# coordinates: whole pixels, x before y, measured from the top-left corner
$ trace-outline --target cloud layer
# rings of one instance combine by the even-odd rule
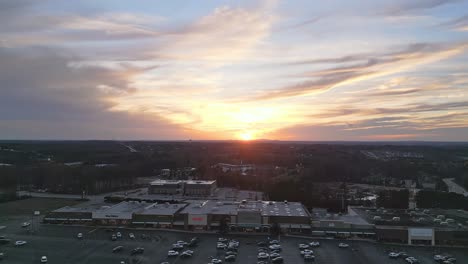
[[[120,0],[91,4],[87,2],[35,1],[0,1],[0,138],[121,139],[234,139],[244,137],[301,140],[468,140],[468,117],[467,14],[468,2],[441,0],[419,1],[363,1],[359,6],[338,0],[314,4],[313,9],[307,7],[311,2],[291,3],[264,0],[234,5],[225,1],[193,5],[185,2],[161,3],[145,2],[135,8]]]

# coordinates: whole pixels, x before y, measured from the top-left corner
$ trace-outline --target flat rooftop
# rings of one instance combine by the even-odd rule
[[[93,212],[93,218],[104,219],[132,219],[132,214],[152,205],[153,203],[140,202],[132,201],[127,202],[122,202],[108,208],[103,209]]]
[[[282,202],[260,201],[247,201],[243,203],[242,202],[226,201],[220,201],[206,200],[202,201],[196,200],[186,202],[191,203],[179,213],[196,214],[223,214],[236,215],[240,211],[259,211],[262,216],[281,216],[304,217],[310,217],[309,213],[301,203],[295,202],[290,202],[286,203]]]
[[[198,180],[189,180],[185,181],[185,184],[192,185],[211,185],[215,183],[217,181],[213,180],[208,181]]]
[[[161,204],[155,203],[141,210],[142,211],[135,212],[135,214],[144,215],[173,215],[177,213],[180,209],[181,209],[188,205],[185,203],[172,204],[164,203]]]
[[[237,215],[237,211],[239,204],[238,202],[228,201],[201,200],[189,200],[191,201],[186,201],[190,204],[179,213],[184,214],[216,214],[233,215]]]
[[[180,180],[155,180],[151,182],[150,181],[150,185],[154,185],[152,186],[159,185],[163,186],[166,185],[177,185],[182,183],[182,181]]]
[[[101,202],[95,203],[97,202],[88,202],[73,206],[66,206],[55,210],[52,212],[57,212],[61,213],[72,212],[80,213],[81,212],[86,213],[90,213],[95,211],[104,209],[109,208],[112,206],[107,203]]]

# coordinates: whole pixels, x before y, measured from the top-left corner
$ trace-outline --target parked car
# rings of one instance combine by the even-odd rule
[[[116,233],[117,238],[122,238],[122,234],[119,232]]]
[[[312,255],[314,254],[313,250],[307,249],[300,251],[300,254],[304,256],[305,255]]]
[[[269,249],[272,250],[281,250],[281,246],[278,244],[273,244],[269,246]]]
[[[40,260],[41,263],[47,263],[48,261],[47,256],[42,256]]]
[[[123,246],[116,246],[118,247],[114,247],[112,251],[114,253],[121,252],[123,250]]]
[[[388,254],[389,258],[398,258],[400,256],[399,253],[393,252],[391,252]]]
[[[270,253],[270,258],[271,258],[274,259],[272,258],[280,257],[280,254],[278,253]]]
[[[181,244],[176,244],[178,243],[174,244],[173,243],[172,248],[174,250],[181,250],[185,247]]]
[[[228,246],[226,244],[218,242],[216,248],[219,249],[223,249],[223,250]]]
[[[229,262],[234,261],[236,260],[236,256],[234,255],[228,255],[225,257],[225,261]]]
[[[307,244],[299,244],[299,249],[301,249],[301,250],[309,248],[309,245]]]
[[[131,239],[135,239],[135,235],[133,233],[129,233],[129,238]]]
[[[29,222],[25,222],[23,223],[22,223],[21,227],[24,228],[28,227],[32,224]]]
[[[131,252],[131,255],[142,254],[144,253],[144,248],[140,247],[136,247],[138,248],[134,248]]]
[[[263,247],[266,247],[267,245],[267,243],[263,241],[259,242],[258,241],[257,246]]]
[[[192,257],[193,253],[187,252],[182,252],[184,253],[180,254],[180,257],[183,258],[188,258]]]
[[[211,263],[214,264],[221,264],[222,262],[222,260],[214,258],[211,260]]]
[[[277,258],[273,258],[271,261],[271,262],[276,264],[277,263],[283,263],[284,261],[282,257],[275,257]]]
[[[304,260],[307,261],[314,261],[315,260],[315,256],[313,255],[304,255]]]
[[[168,253],[168,257],[175,257],[179,255],[179,252],[174,250],[169,250]]]
[[[268,259],[269,258],[269,254],[264,252],[260,252],[257,256],[258,259],[260,260],[264,259]]]
[[[114,234],[112,234],[111,239],[112,241],[116,241],[117,240],[117,236]]]
[[[83,234],[82,233],[78,233],[77,236],[78,239],[82,239],[83,238]]]
[[[15,244],[15,246],[22,246],[28,243],[25,241],[23,241],[19,240],[21,241],[16,241]]]
[[[348,244],[344,243],[339,243],[338,246],[340,248],[347,248],[350,246]]]
[[[320,246],[320,242],[316,241],[312,241],[314,242],[310,242],[309,245],[313,247],[319,247]]]

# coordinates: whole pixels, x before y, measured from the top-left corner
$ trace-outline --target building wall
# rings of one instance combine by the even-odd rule
[[[468,245],[468,231],[464,230],[465,231],[451,230],[436,230],[435,233],[435,238],[436,244],[441,245]]]
[[[263,223],[266,224],[271,224],[275,223],[280,224],[297,224],[310,225],[310,219],[309,217],[293,216],[269,216],[269,223]]]
[[[213,194],[215,189],[216,189],[216,182],[215,182],[211,184],[185,184],[184,190],[184,194],[188,196],[209,196]]]
[[[79,221],[76,219],[92,219],[92,213],[90,212],[49,212],[44,218],[44,222],[51,222],[49,223],[56,222],[62,222]]]
[[[377,240],[381,241],[390,242],[407,243],[408,241],[408,231],[406,228],[402,227],[401,229],[393,228],[376,228],[376,236]]]
[[[132,220],[132,222],[136,222],[138,223],[142,222],[157,223],[172,223],[173,219],[173,216],[169,215],[159,215],[141,214],[134,214]]]
[[[148,189],[148,193],[151,194],[168,194],[170,195],[175,194],[179,194],[181,191],[180,186],[176,185],[150,185]]]

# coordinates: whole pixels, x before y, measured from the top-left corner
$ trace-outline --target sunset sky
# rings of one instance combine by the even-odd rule
[[[91,0],[81,1],[54,1],[0,0],[0,139],[147,139],[151,140],[226,139],[321,140],[417,140],[468,141],[468,1],[435,0],[361,1],[220,1]]]

